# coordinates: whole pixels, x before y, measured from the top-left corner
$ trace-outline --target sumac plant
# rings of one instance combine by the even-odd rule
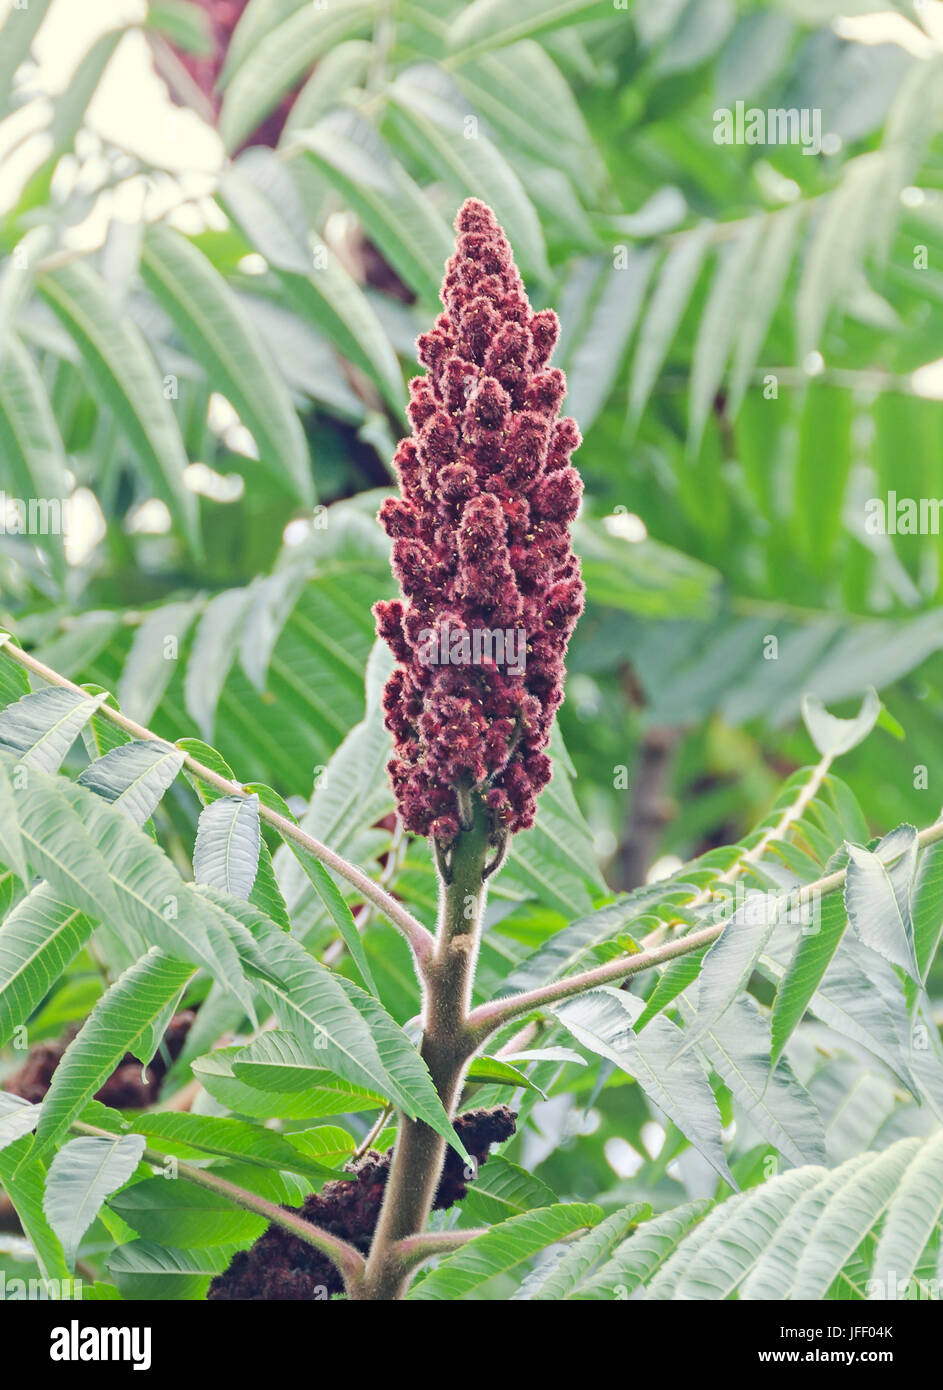
[[[8,1204],[4,1225],[25,1237],[44,1280],[83,1279],[100,1297],[317,1300],[894,1298],[936,1276],[943,1197],[943,1049],[926,986],[943,928],[943,823],[899,827],[875,841],[851,790],[833,774],[833,761],[871,735],[882,709],[873,691],[850,719],[805,700],[805,723],[818,760],[794,774],[756,831],[624,896],[597,892],[595,909],[567,924],[558,913],[522,919],[516,938],[496,930],[526,875],[550,882],[569,850],[562,816],[541,825],[541,803],[567,782],[567,754],[554,731],[568,642],[583,608],[583,586],[569,531],[580,503],[576,423],[560,413],[566,382],[551,360],[559,328],[553,311],[531,309],[505,236],[488,207],[472,200],[461,209],[438,320],[418,341],[424,373],[411,386],[411,434],[395,451],[399,491],[380,507],[401,596],[375,605],[380,642],[368,669],[367,715],[334,756],[299,820],[274,788],[243,781],[207,743],[166,740],[124,714],[106,690],[69,681],[10,634],[0,636],[0,1037],[5,1050],[0,1112],[0,1178]],[[630,1161],[618,1186],[602,1182],[591,1117],[600,1115]],[[359,825],[374,874],[350,862],[351,823]],[[385,761],[397,811],[367,791]],[[587,1153],[586,1169],[556,1167],[552,1155],[573,1145]],[[553,848],[538,861],[527,847],[538,831]],[[402,998],[421,998],[421,1016],[406,1018]],[[199,806],[195,844],[180,833]]]

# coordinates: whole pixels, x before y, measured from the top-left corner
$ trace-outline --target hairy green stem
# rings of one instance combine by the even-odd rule
[[[465,1070],[475,1049],[467,1022],[486,895],[483,874],[488,848],[487,814],[478,796],[472,798],[472,827],[460,834],[451,855],[449,879],[441,884],[439,922],[434,952],[426,963],[422,1053],[445,1110],[452,1116],[459,1098]],[[408,1285],[410,1271],[401,1257],[402,1243],[422,1233],[433,1202],[445,1154],[445,1140],[423,1122],[401,1115],[384,1200],[360,1291],[352,1296],[372,1300],[401,1299]]]
[[[484,1234],[488,1228],[471,1228],[469,1229],[426,1233],[404,1238],[394,1248],[394,1253],[404,1270],[412,1270],[429,1258],[455,1252],[471,1241]]]
[[[420,977],[426,960],[432,953],[434,941],[432,934],[408,910],[381,887],[374,883],[364,871],[350,863],[296,824],[260,803],[259,812],[261,818],[278,830],[280,834],[308,851],[350,883],[402,933],[411,947]],[[8,633],[0,633],[0,653],[49,683],[72,691],[84,697],[88,692],[13,644]],[[246,797],[251,794],[240,784],[227,779],[186,753],[183,763],[195,777],[227,796]],[[104,703],[99,707],[97,714],[136,739],[167,743],[153,732]]]

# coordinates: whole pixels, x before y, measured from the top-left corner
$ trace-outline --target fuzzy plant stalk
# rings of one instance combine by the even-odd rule
[[[468,1022],[489,877],[501,865],[510,836],[534,824],[537,796],[552,774],[546,747],[563,694],[564,656],[585,595],[569,532],[581,501],[581,480],[569,460],[581,440],[575,421],[559,414],[566,387],[564,373],[548,364],[560,329],[553,310],[532,311],[505,236],[488,206],[470,199],[457,214],[457,248],[447,267],[442,289],[443,312],[417,345],[426,374],[410,382],[410,434],[394,455],[401,495],[385,500],[379,518],[392,540],[392,561],[402,597],[376,605],[377,628],[397,661],[384,693],[385,720],[395,743],[389,770],[405,830],[431,839],[440,878],[440,907],[434,948],[423,961],[423,1055],[447,1111],[454,1115],[469,1062],[478,1044]],[[423,1123],[401,1116],[386,1195],[359,1295],[380,1300],[402,1297],[409,1275],[403,1244],[424,1230],[443,1162],[445,1142]]]

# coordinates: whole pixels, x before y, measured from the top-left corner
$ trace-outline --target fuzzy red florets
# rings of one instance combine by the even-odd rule
[[[565,650],[583,605],[583,588],[568,532],[581,498],[581,480],[568,461],[581,439],[574,420],[556,418],[567,386],[562,371],[547,366],[560,329],[553,310],[531,311],[506,238],[488,206],[470,199],[456,217],[457,249],[447,266],[441,294],[445,311],[418,341],[419,359],[428,372],[410,383],[412,438],[401,441],[394,460],[403,494],[384,503],[379,518],[393,541],[393,566],[405,599],[376,604],[377,632],[388,642],[399,665],[386,686],[383,709],[396,746],[389,770],[405,828],[447,842],[459,832],[457,785],[477,788],[491,811],[495,835],[533,825],[536,796],[550,778],[550,763],[544,752],[562,695]],[[504,648],[484,639],[476,652],[475,635],[502,633]]]

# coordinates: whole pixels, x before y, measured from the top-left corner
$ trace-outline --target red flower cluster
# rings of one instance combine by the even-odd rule
[[[469,199],[456,217],[457,249],[447,266],[442,295],[445,311],[418,341],[419,358],[428,373],[411,381],[409,413],[414,433],[400,443],[395,458],[402,494],[383,503],[379,518],[393,541],[393,565],[404,599],[376,604],[377,628],[399,663],[387,683],[383,704],[396,747],[389,768],[405,828],[447,844],[457,836],[463,815],[457,789],[482,795],[491,811],[494,840],[534,824],[536,796],[551,776],[545,751],[554,715],[563,697],[564,651],[583,606],[583,585],[568,533],[581,499],[582,482],[568,460],[581,439],[574,420],[558,417],[566,377],[547,365],[559,332],[553,310],[531,311],[506,238],[489,207]],[[483,634],[500,637],[481,658]],[[524,661],[508,660],[509,649],[527,652]],[[445,660],[430,661],[429,650],[445,653]]]

